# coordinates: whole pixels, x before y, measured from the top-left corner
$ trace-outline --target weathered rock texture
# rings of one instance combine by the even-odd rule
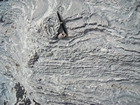
[[[140,105],[140,0],[7,0],[3,1],[0,1],[0,105],[91,105]],[[65,22],[66,28],[68,33],[68,37],[61,39],[53,39],[58,34],[58,30],[60,25],[57,15],[57,10],[61,14]]]

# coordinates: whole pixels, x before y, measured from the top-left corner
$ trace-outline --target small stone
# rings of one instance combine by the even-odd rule
[[[63,32],[58,35],[58,39],[62,39],[66,37],[67,35],[67,34]]]

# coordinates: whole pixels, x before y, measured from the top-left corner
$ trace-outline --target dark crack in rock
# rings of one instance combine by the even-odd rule
[[[15,87],[14,87],[16,91],[16,95],[17,101],[15,104],[16,105],[31,105],[31,103],[30,99],[26,97],[26,92],[24,87],[19,84],[21,83],[16,83]]]
[[[37,102],[33,99],[33,101],[35,104],[33,105],[41,105],[41,104]]]
[[[24,98],[23,97],[25,94],[25,90],[23,86],[20,86],[20,83],[17,83],[15,86],[16,93],[17,101],[17,102],[21,101],[19,100]]]

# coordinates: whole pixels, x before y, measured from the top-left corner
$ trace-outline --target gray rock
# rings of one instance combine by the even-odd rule
[[[55,1],[47,0],[7,0],[0,2],[0,105],[140,105],[140,39],[140,4],[139,0],[53,0]],[[60,24],[57,14],[57,10],[62,15],[67,31],[68,37],[61,38],[63,34],[59,31],[61,23]],[[54,39],[58,33],[61,35]]]

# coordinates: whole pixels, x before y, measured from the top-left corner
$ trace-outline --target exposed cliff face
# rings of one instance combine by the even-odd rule
[[[140,36],[140,0],[52,0],[6,0],[4,1],[0,1],[0,105],[53,105],[70,105],[77,104],[90,105],[88,104],[97,105],[140,105]],[[62,33],[63,28],[59,31],[61,24],[57,14],[58,10],[63,19],[68,36],[61,39]]]

